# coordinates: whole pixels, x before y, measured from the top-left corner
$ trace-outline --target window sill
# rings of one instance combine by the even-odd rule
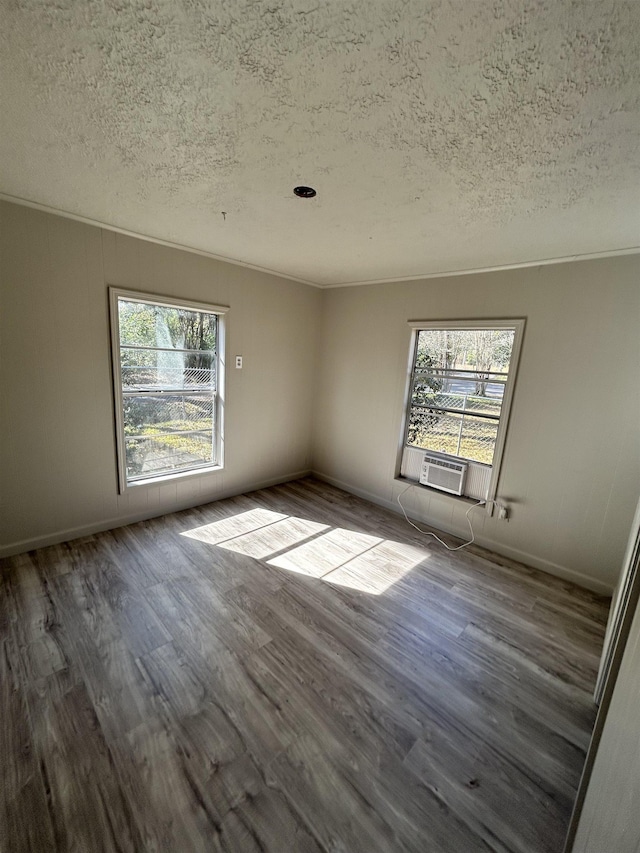
[[[418,480],[398,476],[394,477],[394,482],[408,488],[413,486],[434,496],[445,500],[450,500],[459,505],[470,507],[485,501],[462,495],[457,495],[429,486],[420,483]]]
[[[126,483],[126,489],[137,488],[141,486],[162,484],[191,477],[198,475],[203,475],[220,472],[225,469],[223,465],[215,465],[213,466],[203,466],[183,471],[130,481]]]

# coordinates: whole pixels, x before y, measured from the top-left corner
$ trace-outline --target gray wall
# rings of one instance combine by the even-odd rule
[[[480,542],[499,552],[608,593],[618,575],[640,486],[640,384],[637,377],[640,364],[640,255],[609,259],[420,281],[335,289],[324,293],[321,353],[314,425],[314,468],[324,477],[352,491],[397,509],[396,496],[405,487],[394,480],[407,374],[410,334],[407,320],[525,317],[527,322],[498,496],[510,503],[511,521],[499,521],[478,509],[472,514]],[[446,495],[413,488],[402,498],[411,514],[441,528],[467,536],[466,505]]]
[[[320,293],[317,289],[183,251],[168,248],[20,206],[0,203],[0,247],[2,263],[0,333],[0,461],[2,497],[0,508],[0,552],[8,553],[210,500],[295,476],[311,469],[310,439],[313,380],[316,363]],[[244,369],[227,371],[226,455],[224,471],[162,484],[139,486],[120,496],[117,490],[109,341],[107,289],[108,284],[229,306],[227,356],[244,355]]]

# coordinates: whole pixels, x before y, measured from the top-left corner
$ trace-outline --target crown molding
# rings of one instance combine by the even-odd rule
[[[252,270],[316,288],[322,287],[318,283],[297,277],[271,269],[214,253],[194,247],[170,241],[127,229],[27,199],[0,192],[0,200],[31,208],[89,225],[170,248],[185,251],[218,261]]]

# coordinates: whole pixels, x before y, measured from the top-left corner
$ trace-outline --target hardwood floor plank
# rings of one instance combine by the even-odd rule
[[[308,735],[295,740],[284,753],[278,756],[269,766],[268,777],[275,784],[287,789],[298,814],[312,826],[314,833],[327,850],[347,850],[351,853],[373,853],[392,850],[403,851],[393,830],[380,817],[373,806],[359,791],[349,784],[327,758],[325,750]]]
[[[544,701],[548,703],[548,707],[557,708],[576,721],[582,729],[589,729],[593,723],[594,705],[592,691],[573,684],[570,680],[560,677],[557,668],[547,666],[545,661],[531,648],[522,649],[510,642],[506,642],[489,630],[471,622],[457,640],[456,647],[461,647],[481,665],[509,683],[513,682],[524,687]]]
[[[485,745],[471,753],[461,748],[453,741],[448,740],[429,744],[418,740],[404,762],[428,785],[437,791],[449,808],[495,848],[517,853],[534,850],[544,853],[556,853],[561,850],[566,829],[566,814],[570,813],[571,801],[565,803],[563,812],[551,807],[552,801],[522,767],[517,766]],[[537,812],[546,814],[544,823],[531,816]]]
[[[176,576],[167,563],[166,557],[150,529],[150,522],[141,522],[112,531],[106,531],[100,539],[100,546],[111,560],[119,565],[126,566],[129,580],[142,590]]]
[[[249,755],[245,753],[223,766],[218,766],[202,783],[203,797],[207,798],[218,817],[222,846],[225,851],[244,851],[285,850],[292,853],[320,853],[321,848],[307,824],[298,818],[287,797],[282,791],[269,786],[263,774]]]
[[[341,732],[343,742],[352,744],[363,754],[373,749],[372,761],[378,755],[377,748],[382,746],[400,759],[404,758],[420,734],[424,734],[424,726],[401,709],[392,706],[376,695],[374,688],[368,691],[350,681],[333,667],[330,660],[325,659],[298,636],[282,636],[255,655],[247,664],[252,676],[265,690],[276,697],[293,730],[314,734],[319,730]],[[292,646],[304,652],[303,663],[291,654]]]
[[[534,679],[508,678],[503,660],[497,655],[478,655],[476,646],[468,646],[458,642],[450,642],[446,646],[436,642],[426,649],[422,643],[418,648],[409,635],[399,638],[389,637],[382,639],[380,648],[387,651],[394,659],[406,657],[406,670],[411,672],[414,682],[437,684],[444,678],[450,680],[452,685],[477,701],[485,700],[498,716],[502,709],[522,712],[521,716],[544,722],[551,732],[582,748],[587,746],[582,733],[585,727],[593,724],[594,716],[592,699],[584,691],[581,696],[581,707],[559,699],[558,693],[551,695],[549,691],[543,691]],[[580,707],[585,711],[582,719],[579,712]]]
[[[176,582],[169,585],[169,589],[183,611],[190,613],[192,619],[212,623],[213,630],[220,635],[228,648],[241,654],[250,652],[269,642],[271,638],[268,633],[245,616],[242,610],[235,607],[224,597],[213,591],[205,579],[198,579]]]
[[[116,627],[109,620],[109,611],[105,606],[96,604],[89,615],[84,610],[85,599],[77,600],[74,595],[75,585],[67,575],[56,579],[52,585],[57,603],[69,658],[73,660],[73,667],[80,675],[92,700],[96,713],[104,732],[110,737],[119,737],[142,723],[151,709],[151,697],[131,650]],[[107,628],[101,620],[99,630],[95,629],[96,619],[107,619]]]
[[[177,720],[199,712],[206,698],[206,688],[197,677],[182,653],[173,641],[163,646],[158,648],[139,659],[138,664],[142,671],[147,677],[154,691],[158,692],[170,706]]]
[[[531,621],[521,619],[519,615],[505,609],[504,611],[488,602],[483,617],[476,617],[469,622],[478,629],[487,633],[500,642],[519,650],[522,656],[535,657],[539,664],[550,672],[555,672],[557,677],[587,692],[591,691],[596,677],[598,666],[598,658],[597,649],[601,647],[601,641],[595,639],[589,644],[574,644],[561,637],[555,632],[549,632],[543,622],[537,630]]]
[[[19,617],[14,621],[13,632],[22,655],[28,678],[41,678],[66,668],[67,662],[60,634],[59,614],[51,593],[49,583],[38,575],[29,575],[28,583],[12,583],[7,594],[12,598],[14,611]]]
[[[1,798],[0,803],[0,850],[18,853],[39,853],[39,851],[56,849],[46,792],[33,742],[33,732],[25,692],[20,657],[12,638],[5,635],[0,646],[0,757]]]
[[[287,745],[293,736],[282,716],[280,708],[251,678],[246,669],[248,654],[241,657],[235,656],[209,623],[201,622],[191,624],[164,585],[152,589],[154,596],[154,607],[172,615],[174,640],[179,646],[195,677],[206,688],[206,701],[211,706],[219,708],[241,740],[243,748],[263,763],[267,762]]]
[[[222,853],[489,853],[549,853],[560,849],[594,717],[592,693],[609,602],[592,593],[474,546],[454,554],[423,538],[395,514],[311,478],[305,479],[6,559],[0,563],[0,694],[2,765],[0,844],[1,851],[218,851]]]
[[[297,820],[284,793],[270,789],[246,749],[244,738],[225,713],[207,697],[207,688],[190,672],[181,652],[170,644],[149,654],[141,663],[166,701],[166,723],[174,735],[177,748],[190,779],[214,824],[221,849],[232,851],[284,850],[302,853],[319,853],[320,849],[306,827]],[[176,672],[182,673],[182,677],[176,680]]]
[[[160,853],[166,851],[224,851],[220,838],[220,827],[201,795],[173,734],[161,723],[153,720],[146,722],[111,744],[111,753],[124,796],[131,805],[134,824],[141,840],[138,849]]]
[[[134,824],[129,802],[123,795],[112,765],[111,755],[100,726],[92,700],[82,684],[69,685],[66,676],[56,675],[31,686],[30,703],[36,749],[51,798],[51,810],[57,849],[67,851],[139,851],[141,843]]]

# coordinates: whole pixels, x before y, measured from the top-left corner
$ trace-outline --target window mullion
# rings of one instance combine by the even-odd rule
[[[411,409],[418,409],[430,412],[439,412],[469,416],[488,419],[498,421],[500,420],[500,415],[494,415],[470,409],[460,409],[414,403],[411,404]]]

